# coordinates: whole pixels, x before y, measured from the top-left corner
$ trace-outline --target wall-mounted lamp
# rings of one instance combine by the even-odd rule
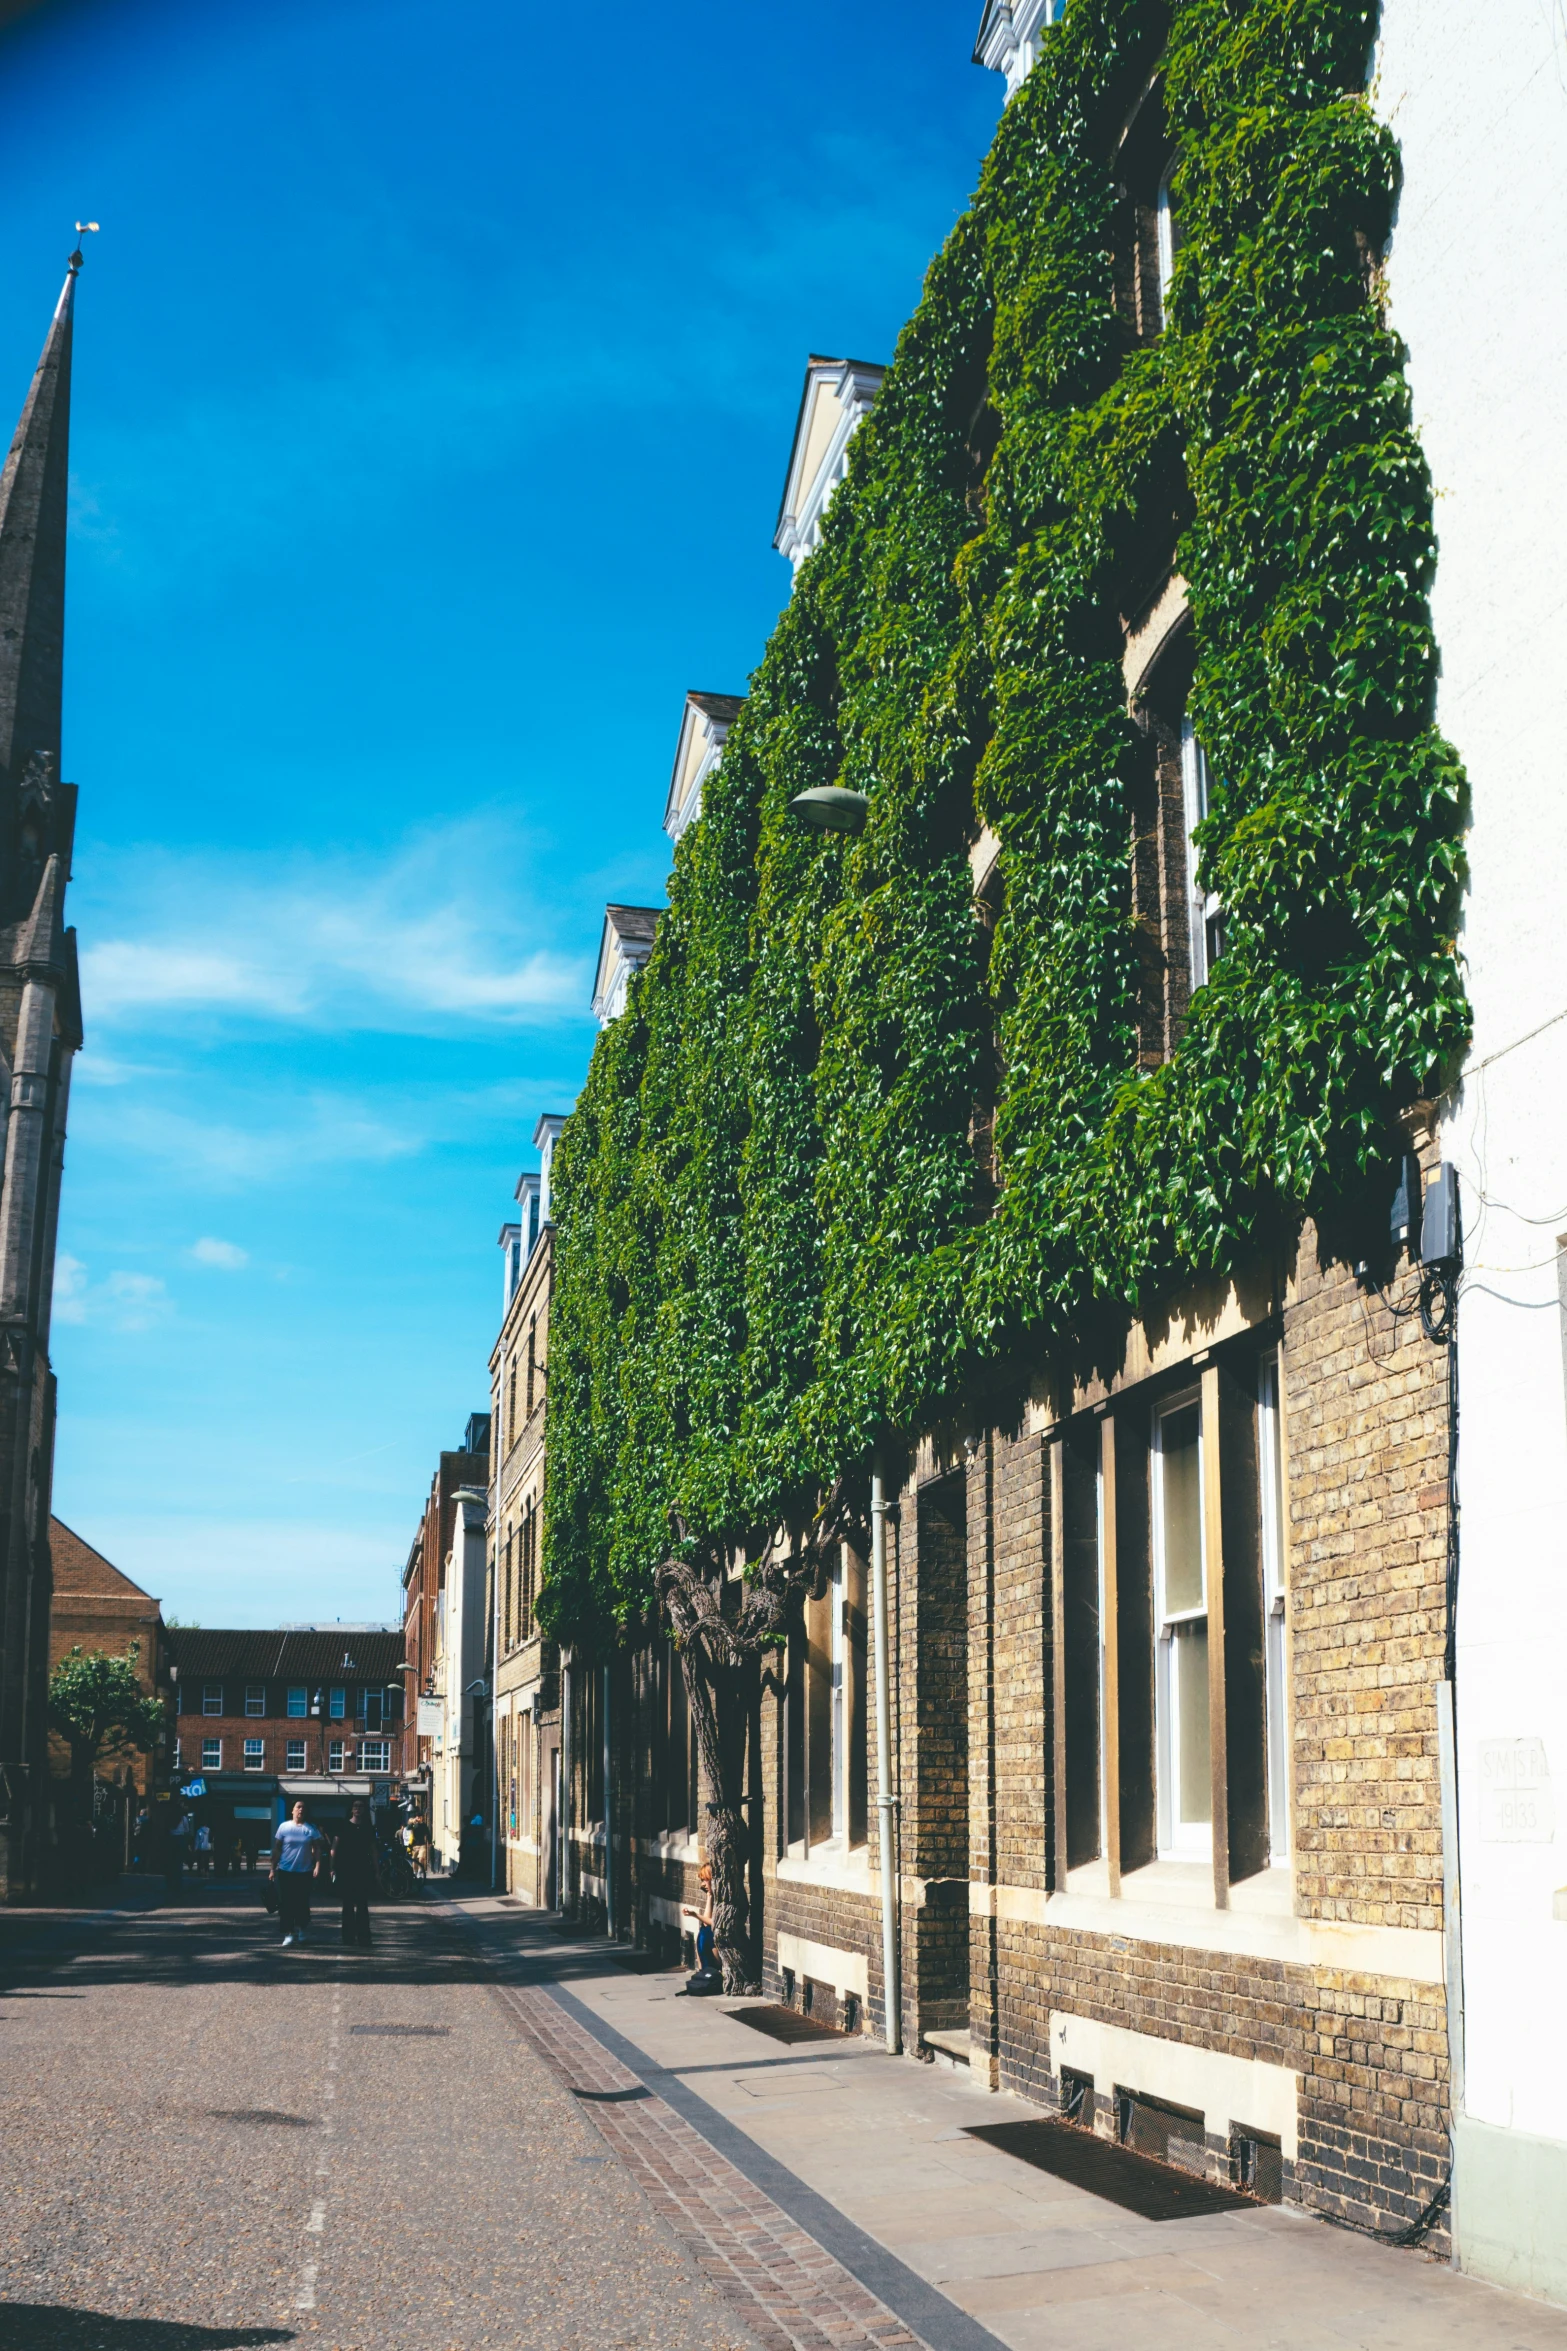
[[[865,794],[840,785],[810,787],[789,801],[789,812],[810,829],[858,835],[864,831],[869,811],[869,800]]]

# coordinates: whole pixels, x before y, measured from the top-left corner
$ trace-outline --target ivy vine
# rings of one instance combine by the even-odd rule
[[[1366,101],[1375,12],[1356,0],[1074,0],[1002,120],[974,202],[934,262],[877,401],[674,864],[669,907],[626,1014],[603,1034],[557,1154],[543,1618],[559,1634],[596,1640],[648,1607],[674,1512],[693,1537],[743,1546],[794,1518],[889,1430],[910,1431],[1200,1273],[1229,1270],[1355,1192],[1395,1147],[1396,1114],[1448,1065],[1468,1034],[1456,933],[1466,792],[1459,761],[1433,727],[1432,496],[1376,277],[1398,187],[1396,146]],[[1175,516],[1192,617],[1192,712],[1217,782],[1199,846],[1227,914],[1226,946],[1164,1065],[1139,1069],[1127,802],[1139,741],[1127,711],[1118,602],[1129,556]],[[1130,100],[1161,58],[1182,241],[1159,341],[1133,348],[1114,308],[1114,133]],[[871,817],[859,840],[805,833],[787,812],[795,793],[836,781],[868,793]],[[982,824],[998,838],[1005,899],[992,939],[975,917],[969,848]],[[975,1158],[969,1124],[999,1044],[994,1193]]]

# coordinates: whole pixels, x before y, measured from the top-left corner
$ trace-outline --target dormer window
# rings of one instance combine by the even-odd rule
[[[1064,0],[987,0],[973,53],[973,62],[1004,75],[1008,101],[1015,93],[1042,52],[1045,29],[1060,22],[1064,11]]]
[[[743,697],[691,691],[687,695],[666,804],[664,830],[675,843],[700,813],[706,779],[718,765],[730,727],[742,706]]]
[[[645,965],[652,950],[659,910],[610,904],[606,909],[591,1009],[603,1028],[624,1012],[631,977]]]
[[[809,360],[774,541],[796,570],[819,543],[822,521],[834,491],[846,473],[848,443],[873,404],[886,371],[878,364],[813,356]]]

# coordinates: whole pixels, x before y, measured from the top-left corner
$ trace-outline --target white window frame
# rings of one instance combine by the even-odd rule
[[[243,1744],[243,1765],[247,1772],[253,1771],[260,1772],[265,1768],[264,1740],[257,1738],[246,1738]]]
[[[304,1738],[286,1740],[285,1748],[285,1769],[290,1772],[303,1772],[307,1767],[307,1743]]]
[[[1159,182],[1156,199],[1156,237],[1161,326],[1167,323],[1169,298],[1176,249],[1174,212],[1171,199],[1170,180],[1180,161],[1179,150],[1170,156]]]
[[[1176,1812],[1180,1749],[1179,1677],[1171,1671],[1174,1624],[1204,1621],[1212,1638],[1206,1533],[1206,1448],[1203,1441],[1201,1391],[1197,1386],[1162,1399],[1154,1409],[1151,1452],[1156,1685],[1156,1807],[1158,1852],[1162,1858],[1212,1861],[1212,1823],[1181,1823]],[[1202,1608],[1167,1613],[1165,1602],[1163,1431],[1166,1418],[1195,1405],[1198,1413],[1198,1518],[1203,1587]]]
[[[218,1771],[222,1769],[222,1738],[202,1739],[202,1769]]]
[[[245,1688],[245,1714],[247,1718],[264,1718],[266,1709],[265,1703],[266,1695],[265,1684],[256,1684],[246,1683]]]
[[[390,1770],[390,1741],[386,1739],[361,1740],[359,1768],[361,1772],[384,1773]]]
[[[1286,1527],[1284,1518],[1282,1376],[1280,1352],[1276,1347],[1261,1356],[1258,1377],[1258,1446],[1264,1626],[1267,1779],[1270,1861],[1286,1861],[1291,1851]]]
[[[1203,890],[1198,878],[1200,853],[1194,838],[1196,828],[1208,814],[1212,783],[1207,758],[1189,716],[1183,716],[1181,726],[1181,762],[1188,874],[1191,980],[1194,993],[1211,975],[1217,931],[1222,919],[1222,902],[1217,893]]]
[[[223,1692],[221,1682],[204,1682],[203,1687],[202,1712],[207,1717],[221,1717],[223,1712]]]
[[[328,1768],[331,1773],[339,1774],[345,1769],[345,1758],[346,1744],[343,1738],[329,1740],[328,1749]]]

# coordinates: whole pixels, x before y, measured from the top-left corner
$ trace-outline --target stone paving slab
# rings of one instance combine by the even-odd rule
[[[766,2077],[757,2075],[758,2035],[727,2013],[723,2001],[680,1999],[680,1976],[619,1970],[605,1945],[543,1935],[537,1916],[478,1900],[460,1906],[498,1965],[527,1973],[538,1996],[568,1999],[587,2025],[621,2038],[626,2077],[696,2098],[857,2230],[890,2252],[993,2339],[1020,2351],[1176,2351],[1244,2343],[1250,2351],[1567,2351],[1567,2313],[1467,2278],[1426,2253],[1390,2247],[1279,2206],[1158,2223],[1141,2219],[963,2134],[965,2125],[1036,2115],[1025,2101],[984,2091],[953,2070],[892,2058],[864,2038],[773,2054]],[[794,2067],[830,2073],[831,2088],[787,2078]],[[757,2095],[758,2077],[780,2085]]]

